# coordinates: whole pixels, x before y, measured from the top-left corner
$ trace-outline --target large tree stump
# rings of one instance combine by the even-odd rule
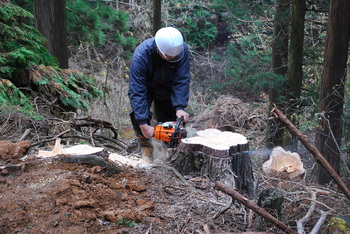
[[[213,129],[208,129],[197,132],[197,136],[183,139],[177,148],[177,152],[172,156],[171,161],[172,164],[180,173],[185,174],[198,173],[202,175],[208,175],[212,181],[219,181],[234,188],[245,191],[249,195],[253,195],[254,191],[253,186],[253,173],[251,165],[251,161],[249,155],[249,147],[247,139],[241,134]]]

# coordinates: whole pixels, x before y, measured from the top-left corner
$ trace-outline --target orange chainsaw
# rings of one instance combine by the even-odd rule
[[[182,138],[186,138],[187,137],[187,133],[185,129],[185,124],[183,121],[183,127],[180,127],[181,123],[183,120],[183,118],[179,118],[177,122],[167,122],[161,123],[156,126],[155,125],[154,133],[154,137],[156,140],[160,140],[164,142],[165,142],[166,146],[170,148],[175,148],[180,142]]]

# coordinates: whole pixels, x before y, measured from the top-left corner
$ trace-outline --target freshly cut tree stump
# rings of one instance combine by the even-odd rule
[[[198,172],[202,175],[208,175],[212,181],[219,181],[234,188],[245,191],[249,195],[253,195],[253,173],[251,165],[251,161],[249,155],[249,149],[248,140],[243,135],[236,133],[214,129],[207,129],[202,131],[198,131],[196,136],[183,139],[177,148],[177,152],[171,157],[171,163],[181,174],[188,174]]]

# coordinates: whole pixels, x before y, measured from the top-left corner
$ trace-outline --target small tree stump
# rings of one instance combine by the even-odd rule
[[[171,163],[181,174],[188,174],[196,172],[202,175],[208,175],[212,181],[219,181],[227,185],[244,191],[249,195],[253,195],[253,173],[251,165],[251,161],[249,155],[249,147],[247,139],[241,134],[213,129],[207,129],[202,131],[197,132],[197,136],[183,139],[177,148],[177,152],[171,157]]]

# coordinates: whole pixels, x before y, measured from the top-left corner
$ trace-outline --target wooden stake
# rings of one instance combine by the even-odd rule
[[[350,200],[350,191],[349,189],[343,181],[342,179],[337,173],[327,160],[318,150],[307,138],[307,137],[300,132],[277,107],[274,107],[271,112],[272,116],[276,119],[280,121],[293,135],[297,136],[301,143],[313,154],[317,161],[326,170],[335,181],[340,188],[343,192],[346,197]]]

